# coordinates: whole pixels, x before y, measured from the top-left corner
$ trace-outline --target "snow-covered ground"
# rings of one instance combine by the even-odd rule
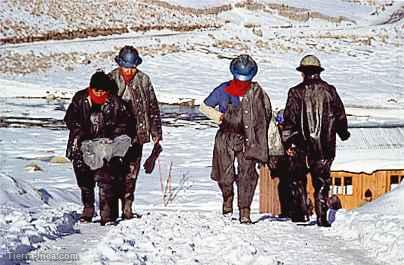
[[[359,209],[347,212],[342,210],[338,213],[337,220],[331,230],[308,227],[301,227],[278,221],[274,218],[261,217],[254,226],[243,226],[234,221],[221,217],[217,213],[198,211],[153,212],[145,216],[140,220],[126,222],[111,230],[95,248],[87,252],[81,260],[81,264],[123,263],[128,262],[136,264],[297,264],[364,264],[402,264],[404,260],[404,207],[401,202],[404,198],[404,186],[397,188],[390,193],[375,201]],[[366,257],[362,256],[361,248],[370,250]]]
[[[24,261],[22,256],[35,249],[42,243],[49,240],[53,240],[77,232],[74,226],[78,219],[78,205],[73,203],[76,194],[60,190],[52,192],[44,188],[37,189],[32,185],[20,179],[1,173],[0,174],[0,265],[17,264]]]
[[[342,211],[337,214],[337,220],[333,225],[330,236],[337,236],[342,238],[348,242],[348,244],[355,242],[359,242],[362,247],[370,250],[372,257],[387,264],[404,264],[404,256],[403,252],[404,246],[404,206],[402,202],[404,198],[404,186],[399,186],[391,192],[385,195],[377,200],[366,205],[358,209],[346,212]]]
[[[225,264],[247,264],[268,265],[289,264],[294,265],[307,264],[323,264],[326,260],[326,264],[378,264],[373,260],[365,256],[361,249],[356,249],[357,243],[347,247],[342,240],[324,236],[327,232],[316,227],[309,227],[297,226],[287,222],[277,221],[268,217],[251,226],[240,225],[236,220],[225,219],[216,212],[204,212],[177,211],[173,212],[153,212],[139,220],[125,222],[110,231],[96,247],[84,254],[81,260],[81,264],[101,264],[105,262],[111,264],[122,264],[127,262],[134,264],[206,264],[214,265]]]
[[[81,264],[309,264],[403,264],[404,210],[401,204],[404,188],[397,189],[383,198],[354,211],[340,213],[332,229],[320,229],[315,226],[300,226],[268,216],[258,214],[258,191],[252,207],[254,226],[243,226],[220,215],[221,201],[218,187],[209,178],[214,135],[217,130],[205,124],[173,119],[164,128],[163,152],[154,174],[140,174],[136,194],[136,210],[144,214],[142,219],[121,222],[117,227],[100,228],[99,224],[77,225],[77,213],[80,209],[80,196],[70,164],[63,159],[68,132],[61,126],[46,128],[0,128],[0,258],[0,264],[12,263],[10,254],[17,253],[65,252],[78,254]],[[0,119],[40,123],[46,118],[59,123],[69,100],[55,98],[69,98],[78,90],[86,87],[93,72],[100,67],[108,71],[115,67],[113,59],[122,45],[131,44],[139,48],[145,62],[139,67],[150,75],[160,102],[173,103],[194,100],[198,104],[218,84],[231,78],[228,67],[231,57],[241,53],[250,53],[257,61],[260,69],[256,78],[270,95],[274,108],[283,108],[288,88],[300,82],[300,75],[295,69],[303,55],[310,53],[318,55],[325,69],[323,77],[336,87],[347,108],[351,125],[355,127],[400,126],[404,123],[404,76],[403,21],[384,25],[375,25],[386,20],[390,14],[404,3],[400,1],[373,1],[265,0],[256,2],[265,6],[257,8],[236,7],[237,0],[207,1],[169,0],[173,4],[197,8],[220,6],[231,3],[233,8],[208,15],[198,12],[196,23],[200,25],[219,24],[220,28],[201,31],[175,32],[168,30],[128,33],[114,36],[55,41],[0,45]],[[402,166],[403,144],[393,142],[402,136],[402,130],[353,128],[353,142],[339,143],[335,168],[351,167],[373,172],[375,165]],[[84,21],[92,12],[80,18],[76,15],[92,6],[80,1],[85,8],[73,16],[68,13],[63,21],[51,16],[60,9],[68,8],[72,1],[51,7],[46,16],[39,1],[35,10],[42,16],[24,15],[33,8],[32,3],[24,2],[16,10],[2,8],[12,2],[13,7],[19,6],[19,1],[3,1],[0,5],[0,22],[16,23],[0,36],[14,36],[16,28],[31,21],[36,22],[17,33],[23,36],[32,31],[39,31],[87,28],[103,22],[99,17],[93,21]],[[144,22],[153,25],[181,25],[194,18],[191,10],[180,8],[178,12],[151,1],[154,11],[164,15],[161,20],[148,13],[136,19],[116,15],[104,25],[109,27],[128,22],[132,26]],[[297,20],[277,7],[270,7],[271,2],[321,13],[324,17],[305,20]],[[164,207],[161,180],[167,178],[170,162],[173,166],[173,186],[179,190],[178,196]],[[377,136],[386,137],[387,145],[371,154],[372,148],[357,150],[358,145],[380,144]],[[335,22],[331,17],[342,16],[352,21]],[[128,10],[144,8],[142,0]],[[146,145],[144,158],[150,153],[152,146]],[[21,99],[16,97],[41,97],[45,99]],[[115,7],[102,13],[114,12]]]

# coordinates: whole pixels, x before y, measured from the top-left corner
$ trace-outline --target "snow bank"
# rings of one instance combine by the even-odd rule
[[[37,190],[27,183],[6,175],[0,173],[0,264],[15,264],[23,261],[18,259],[16,254],[25,254],[38,247],[38,244],[49,239],[55,239],[65,235],[75,233],[74,225],[78,220],[77,205],[66,203],[62,206],[55,207],[51,207],[47,204],[49,200],[48,196],[53,196],[43,189]]]
[[[52,209],[42,209],[41,213],[35,214],[26,210],[0,206],[0,264],[15,264],[22,261],[15,255],[20,254],[25,254],[38,247],[38,244],[50,239],[55,239],[70,234],[75,233],[74,225],[78,219],[77,213],[68,207]]]
[[[338,213],[336,221],[333,225],[332,230],[332,235],[340,235],[344,239],[353,243],[358,243],[364,248],[370,250],[369,252],[378,260],[386,264],[397,265],[404,264],[404,207],[403,203],[404,197],[404,184],[391,191],[373,202],[369,203],[362,207],[351,211]]]

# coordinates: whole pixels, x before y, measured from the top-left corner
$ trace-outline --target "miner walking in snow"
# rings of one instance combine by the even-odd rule
[[[295,170],[291,175],[292,180],[295,184],[292,193],[292,197],[301,196],[306,196],[306,174],[307,166],[312,178],[314,188],[315,210],[317,217],[317,224],[320,226],[329,226],[327,219],[327,202],[331,180],[330,171],[332,163],[335,157],[336,147],[336,133],[344,141],[350,137],[344,106],[337,92],[335,87],[320,79],[320,73],[324,70],[321,66],[319,59],[312,55],[307,55],[301,60],[300,65],[297,70],[301,72],[303,81],[295,87],[290,88],[284,114],[284,120],[282,134],[282,138],[288,155],[295,158],[293,167]],[[307,198],[292,198],[292,202],[303,202]],[[304,211],[298,211],[301,215],[305,214]],[[300,218],[295,216],[296,220]],[[302,220],[305,218],[300,216]]]
[[[132,206],[134,201],[134,194],[142,156],[143,144],[150,142],[150,136],[157,147],[162,139],[162,128],[159,108],[157,99],[149,76],[137,68],[142,62],[138,52],[133,46],[124,46],[115,58],[118,67],[108,74],[115,82],[117,86],[117,93],[127,104],[128,108],[132,115],[134,120],[129,123],[130,136],[134,139],[131,146],[124,160],[127,167],[127,173],[125,177],[124,190],[122,201],[123,212],[122,219],[128,219],[141,216],[133,212]]]
[[[67,110],[64,120],[70,132],[67,146],[66,155],[72,162],[78,185],[81,191],[81,197],[84,208],[80,220],[82,222],[91,222],[94,215],[94,204],[95,198],[94,194],[95,182],[98,183],[100,194],[100,205],[101,225],[115,221],[118,216],[118,198],[121,175],[122,175],[122,164],[119,159],[114,158],[106,162],[100,169],[92,170],[88,165],[84,163],[83,154],[81,148],[83,141],[99,138],[108,138],[113,139],[118,136],[127,134],[127,126],[129,121],[130,115],[121,99],[110,92],[115,83],[103,72],[97,72],[92,75],[89,87],[76,93],[73,98]]]
[[[219,129],[216,135],[213,153],[211,179],[217,181],[223,197],[223,215],[233,214],[234,183],[237,183],[238,203],[241,223],[251,223],[250,214],[250,209],[258,179],[257,167],[258,163],[268,163],[268,129],[272,114],[270,101],[268,96],[258,83],[252,81],[258,70],[256,62],[248,55],[241,55],[231,61],[230,70],[233,76],[232,80],[223,83],[213,90],[201,105],[200,110],[219,125]],[[216,110],[217,105],[219,110]]]

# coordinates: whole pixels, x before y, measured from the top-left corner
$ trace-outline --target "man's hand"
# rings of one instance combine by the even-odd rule
[[[346,131],[346,132],[340,135],[341,140],[344,141],[348,140],[349,139],[351,135],[349,131]]]
[[[291,157],[295,156],[296,154],[296,147],[293,143],[286,151],[286,154]]]
[[[80,148],[79,139],[76,137],[73,141],[72,146],[71,153],[72,151],[72,156],[73,160],[80,160],[82,157]]]
[[[160,141],[160,137],[154,137],[152,138],[154,143],[154,144],[158,144]]]
[[[221,114],[220,118],[219,119],[219,124],[223,124],[222,123],[224,119],[224,114]]]

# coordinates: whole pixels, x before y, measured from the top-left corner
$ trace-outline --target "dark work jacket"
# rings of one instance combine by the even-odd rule
[[[117,95],[111,95],[104,105],[100,106],[99,111],[103,117],[102,122],[99,127],[100,131],[95,131],[90,120],[91,114],[95,111],[95,106],[91,107],[88,95],[88,89],[80,90],[73,96],[72,101],[67,110],[64,119],[68,129],[70,130],[66,153],[66,157],[73,160],[81,156],[79,150],[82,141],[101,137],[114,139],[117,136],[124,134],[128,134],[128,124],[131,117],[125,106],[125,104]]]
[[[303,82],[289,90],[287,102],[284,112],[284,120],[282,134],[282,138],[287,147],[293,143],[305,150],[311,159],[333,159],[335,156],[336,142],[336,134],[338,134],[342,140],[348,139],[350,135],[348,131],[348,126],[344,106],[334,86],[330,85],[321,79],[319,73],[305,78]]]
[[[109,75],[115,82],[118,89],[117,93],[127,104],[129,110],[135,120],[134,122],[130,124],[131,137],[135,139],[138,144],[142,144],[150,142],[150,135],[153,139],[158,138],[162,141],[162,126],[158,101],[155,94],[153,86],[150,79],[146,74],[139,70],[138,69],[133,79],[126,85],[125,82],[119,71],[119,68],[118,68],[109,73]]]
[[[236,101],[232,96],[223,94],[225,86],[221,85],[212,92],[204,102],[211,107],[219,106],[223,110],[225,110],[223,122],[220,126],[220,130],[239,133],[244,136],[245,142],[245,154],[247,159],[255,160],[263,163],[267,163],[269,159],[268,140],[268,130],[272,112],[270,100],[268,96],[257,82],[252,82],[252,87],[244,97],[241,103],[238,103],[238,97]]]

